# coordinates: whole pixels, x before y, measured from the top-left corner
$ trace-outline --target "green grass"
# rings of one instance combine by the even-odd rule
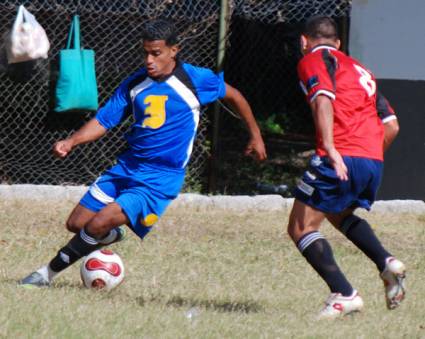
[[[73,206],[71,202],[52,204],[29,201],[4,202],[0,203],[0,251],[1,255],[0,278],[0,338],[330,338],[425,338],[425,215],[367,214],[385,246],[408,265],[408,295],[403,305],[398,310],[388,311],[385,306],[382,283],[373,264],[327,224],[321,229],[333,246],[336,258],[347,276],[364,298],[365,308],[362,313],[332,322],[317,322],[313,319],[328,295],[327,288],[298,252],[284,231],[288,216],[287,211],[268,213],[233,213],[220,211],[170,210],[143,243],[131,233],[124,242],[110,246],[123,258],[127,275],[122,285],[110,293],[90,291],[82,287],[79,276],[79,264],[60,274],[51,288],[28,290],[17,287],[16,281],[48,261],[70,237],[62,226]],[[192,309],[198,314],[191,318],[186,313]]]

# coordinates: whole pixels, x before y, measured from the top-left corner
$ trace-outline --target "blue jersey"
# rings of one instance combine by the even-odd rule
[[[222,72],[217,75],[208,69],[197,67],[184,63],[178,63],[173,73],[164,79],[157,81],[148,76],[145,68],[140,69],[125,80],[101,109],[97,113],[96,118],[101,125],[107,129],[114,127],[123,121],[132,113],[134,122],[126,136],[129,148],[118,158],[132,168],[137,168],[139,164],[147,163],[156,166],[174,169],[184,169],[188,162],[191,153],[200,115],[200,106],[213,102],[225,96],[225,85]]]

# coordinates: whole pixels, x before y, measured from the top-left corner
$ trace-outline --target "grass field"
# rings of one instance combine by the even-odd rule
[[[363,312],[337,321],[318,322],[313,319],[328,295],[327,288],[298,252],[284,231],[288,216],[286,211],[265,213],[239,214],[220,211],[170,210],[142,244],[131,232],[125,241],[109,247],[121,255],[125,263],[126,277],[122,285],[110,293],[94,292],[83,288],[79,276],[79,264],[60,274],[52,287],[28,291],[17,287],[16,281],[48,261],[69,238],[63,224],[73,204],[69,202],[56,204],[27,201],[8,201],[0,203],[0,251],[1,255],[0,278],[0,338],[342,338],[425,338],[425,215],[369,214],[368,217],[385,246],[408,265],[408,295],[403,305],[398,310],[386,311],[382,283],[373,264],[327,224],[321,229],[332,244],[338,262],[348,277],[364,298],[365,308]]]

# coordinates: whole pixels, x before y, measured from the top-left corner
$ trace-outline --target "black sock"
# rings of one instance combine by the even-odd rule
[[[392,255],[388,252],[387,252],[378,239],[367,221],[355,215],[350,215],[342,221],[340,228],[341,232],[355,245],[375,263],[379,271],[382,272],[385,267],[385,259]]]
[[[73,238],[68,242],[68,244],[59,250],[57,255],[53,258],[49,264],[50,268],[55,272],[59,272],[65,269],[70,266],[78,260],[84,256],[88,255],[95,250],[101,247],[96,239],[90,235],[83,229],[79,233],[75,234]]]
[[[297,247],[306,259],[315,270],[325,281],[329,287],[332,293],[340,293],[344,296],[351,296],[353,293],[353,289],[351,285],[347,280],[342,272],[341,272],[334,259],[332,250],[329,244],[321,233],[317,231],[313,231],[304,235],[297,243]]]

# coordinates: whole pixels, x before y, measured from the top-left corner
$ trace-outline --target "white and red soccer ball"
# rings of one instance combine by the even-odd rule
[[[124,277],[124,266],[120,257],[115,253],[107,249],[100,249],[102,250],[97,250],[88,255],[82,262],[80,272],[82,281],[87,288],[98,289],[109,291],[119,285],[122,281]]]

